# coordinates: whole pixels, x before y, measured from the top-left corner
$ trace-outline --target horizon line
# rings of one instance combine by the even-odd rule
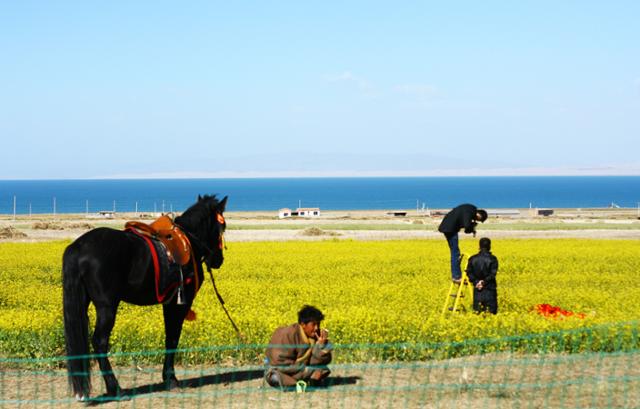
[[[166,172],[128,173],[82,177],[24,177],[18,178],[0,177],[0,181],[37,180],[119,180],[190,179],[261,179],[334,178],[369,178],[434,177],[526,177],[611,176],[640,176],[640,166],[638,167],[603,167],[581,168],[525,168],[515,169],[511,168],[483,169],[478,168],[453,170],[449,169],[414,171],[269,171],[265,172],[255,171],[242,172],[234,171],[208,172]]]

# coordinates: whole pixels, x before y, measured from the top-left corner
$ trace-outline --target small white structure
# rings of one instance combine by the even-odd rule
[[[320,208],[298,208],[296,211],[297,215],[303,217],[319,217],[320,215]]]
[[[295,216],[304,217],[320,217],[320,208],[299,208],[295,211],[291,211],[291,209],[287,208],[283,208],[279,210],[278,217],[281,219],[287,218]]]

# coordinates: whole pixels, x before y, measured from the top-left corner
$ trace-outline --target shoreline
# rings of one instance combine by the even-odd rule
[[[640,219],[640,207],[543,207],[520,208],[514,207],[485,207],[490,217],[503,214],[516,218],[527,218],[535,216],[531,212],[546,209],[554,210],[554,214],[549,217],[600,217],[604,216],[615,217],[627,217]],[[319,218],[352,217],[388,217],[390,212],[406,212],[408,216],[434,216],[441,215],[452,209],[448,208],[431,208],[427,209],[405,208],[386,208],[384,209],[356,209],[334,210],[322,210]],[[35,219],[43,218],[78,219],[108,219],[108,217],[101,217],[98,213],[110,213],[117,215],[116,219],[131,218],[158,216],[162,214],[161,212],[140,212],[126,211],[122,212],[100,211],[102,212],[50,213],[15,213],[15,219],[22,219],[28,218]],[[279,210],[253,210],[231,211],[227,210],[224,214],[226,218],[260,217],[277,218]],[[0,221],[14,219],[14,213],[0,213]],[[518,211],[518,215],[510,215],[503,212]],[[314,218],[304,218],[310,220]],[[167,214],[172,212],[164,212]],[[181,212],[173,212],[178,214]]]

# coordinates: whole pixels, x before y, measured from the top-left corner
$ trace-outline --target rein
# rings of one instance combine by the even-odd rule
[[[222,308],[229,320],[235,331],[237,335],[241,340],[245,341],[245,338],[232,318],[225,305],[225,302],[219,292],[217,288],[211,267],[205,263],[213,285],[216,296],[219,301]],[[201,247],[208,251],[208,255],[212,255],[214,251],[205,243],[200,239],[183,227],[176,223],[175,224],[179,227],[193,240]],[[224,240],[224,235],[220,233],[219,244],[220,248],[227,249],[226,244]],[[202,256],[200,262],[201,264],[206,256]],[[218,212],[218,217],[223,217],[219,214]]]
[[[225,303],[222,297],[218,291],[213,275],[210,268],[207,268],[217,297],[219,301],[221,306],[228,318],[233,327],[236,332],[237,336],[243,341],[245,341],[245,338],[239,329],[230,315],[226,307],[225,308]]]

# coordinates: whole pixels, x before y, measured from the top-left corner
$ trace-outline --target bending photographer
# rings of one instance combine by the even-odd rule
[[[464,232],[468,234],[472,233],[475,238],[477,221],[484,222],[487,218],[487,212],[481,209],[477,209],[476,206],[469,204],[463,204],[456,207],[447,213],[439,226],[438,230],[444,234],[450,249],[451,259],[451,273],[453,282],[458,283],[461,281],[462,273],[460,266],[460,254],[458,234],[461,229],[464,228]]]

